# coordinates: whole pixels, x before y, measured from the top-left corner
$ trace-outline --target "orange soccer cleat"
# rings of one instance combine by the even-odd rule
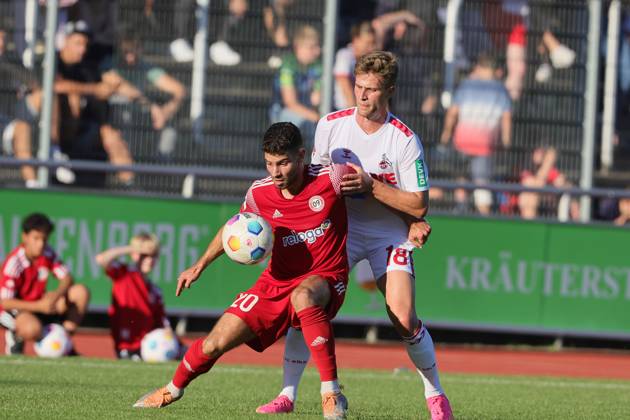
[[[322,403],[323,415],[326,420],[337,420],[346,419],[346,415],[348,407],[348,402],[346,398],[342,393],[338,392],[331,392],[322,395]]]
[[[142,396],[132,407],[139,408],[161,408],[166,406],[174,402],[180,398],[174,398],[170,392],[166,387],[161,387]]]

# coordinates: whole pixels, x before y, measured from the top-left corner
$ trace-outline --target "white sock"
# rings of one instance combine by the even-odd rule
[[[321,386],[320,391],[321,395],[322,395],[333,392],[335,393],[339,393],[340,392],[340,388],[337,379],[336,379],[332,381],[327,381],[321,382]]]
[[[427,329],[423,326],[411,337],[402,337],[406,344],[406,348],[409,356],[421,377],[424,385],[424,394],[426,399],[444,394],[443,390],[440,383],[433,341]]]
[[[280,394],[285,396],[292,401],[296,400],[298,386],[303,373],[310,357],[310,352],[304,340],[302,332],[289,327],[286,337],[283,366],[283,388]]]
[[[167,389],[175,399],[181,398],[185,390],[174,385],[172,381],[168,383],[166,387]]]

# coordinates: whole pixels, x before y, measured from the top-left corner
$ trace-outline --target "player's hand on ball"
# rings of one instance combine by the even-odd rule
[[[184,288],[190,288],[192,284],[198,279],[202,271],[201,267],[197,265],[193,265],[193,266],[187,269],[180,274],[178,278],[178,282],[176,290],[176,296],[179,296]]]
[[[341,189],[343,194],[349,195],[371,191],[373,183],[373,180],[369,174],[364,171],[361,167],[350,162],[345,163],[350,167],[355,170],[356,173],[347,174],[343,176],[343,180],[341,183]]]
[[[416,247],[421,247],[427,242],[432,230],[432,229],[428,222],[424,220],[420,220],[412,223],[409,228],[408,240]]]

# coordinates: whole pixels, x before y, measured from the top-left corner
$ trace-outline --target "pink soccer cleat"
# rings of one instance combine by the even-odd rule
[[[432,420],[454,420],[453,414],[448,398],[444,394],[433,397],[426,400],[428,408],[430,412]]]
[[[280,414],[289,413],[293,412],[294,408],[294,403],[286,395],[280,395],[270,402],[261,406],[256,409],[256,413],[263,414]]]

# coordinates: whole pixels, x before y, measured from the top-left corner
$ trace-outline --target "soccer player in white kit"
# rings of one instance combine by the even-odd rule
[[[396,57],[388,52],[377,51],[361,57],[355,67],[355,83],[354,90],[357,106],[329,114],[318,121],[312,163],[346,163],[356,170],[357,174],[345,175],[341,190],[349,196],[346,200],[349,221],[347,246],[350,268],[363,259],[368,259],[379,289],[385,298],[388,316],[405,343],[410,358],[416,367],[424,385],[424,393],[432,420],[452,419],[453,415],[449,402],[440,384],[432,339],[426,328],[417,317],[415,307],[415,280],[412,256],[414,244],[408,240],[410,224],[425,216],[428,209],[428,173],[420,140],[406,125],[388,111],[388,102],[394,92],[398,69]],[[300,331],[290,330],[285,345],[283,389],[276,399],[258,408],[256,412],[269,414],[292,412],[298,384],[309,357],[309,351]]]

